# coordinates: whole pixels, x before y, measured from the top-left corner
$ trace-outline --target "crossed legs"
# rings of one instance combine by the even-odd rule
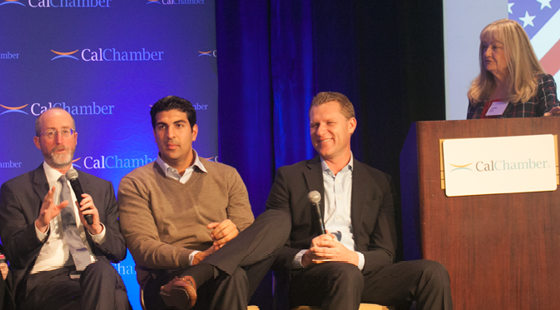
[[[275,255],[284,245],[291,229],[289,213],[276,210],[267,210],[256,219],[254,223],[250,226],[237,237],[229,242],[225,246],[208,257],[199,265],[170,270],[164,270],[156,277],[149,279],[144,289],[145,302],[148,309],[168,309],[159,294],[161,286],[165,286],[165,291],[176,295],[165,299],[169,301],[184,300],[180,293],[190,295],[183,285],[186,281],[172,279],[190,276],[196,283],[196,303],[192,309],[207,309],[211,310],[228,309],[246,309],[248,301],[262,279],[274,261]],[[193,297],[188,295],[187,300]],[[189,309],[190,305],[183,308]],[[181,292],[171,291],[175,289]],[[174,282],[168,285],[170,281]]]

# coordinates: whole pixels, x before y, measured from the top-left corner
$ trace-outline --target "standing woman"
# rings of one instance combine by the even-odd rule
[[[467,95],[469,100],[467,119],[532,117],[560,115],[560,109],[556,91],[556,84],[552,76],[544,72],[535,54],[527,35],[519,23],[508,19],[503,19],[494,22],[485,27],[480,34],[481,41],[479,50],[480,64],[480,74],[473,81]]]

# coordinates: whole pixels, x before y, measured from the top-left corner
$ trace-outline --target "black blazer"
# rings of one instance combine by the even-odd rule
[[[42,163],[38,168],[5,182],[0,189],[0,236],[5,249],[5,255],[10,263],[10,267],[13,274],[13,290],[20,293],[24,293],[26,280],[44,243],[37,239],[34,222],[38,217],[43,200],[49,189]],[[90,235],[86,233],[90,248],[98,260],[118,262],[124,259],[126,255],[126,249],[124,238],[120,232],[118,220],[118,209],[113,187],[110,182],[86,173],[79,171],[79,179],[84,192],[92,196],[95,205],[99,212],[100,220],[104,225],[106,230],[105,241],[102,245],[98,245],[93,242]]]
[[[398,208],[398,201],[389,176],[354,159],[353,171],[351,213],[354,239],[356,246],[356,250],[364,254],[365,260],[363,273],[372,271],[394,262],[397,241],[394,217],[395,204]],[[313,190],[319,191],[324,198],[324,189],[321,164],[319,156],[314,159],[279,168],[276,174],[276,178],[267,201],[267,209],[278,209],[291,213],[292,225],[291,234],[284,248],[278,253],[274,268],[289,268],[295,255],[302,249],[309,249],[312,239],[320,234],[320,229],[307,197],[308,193]]]

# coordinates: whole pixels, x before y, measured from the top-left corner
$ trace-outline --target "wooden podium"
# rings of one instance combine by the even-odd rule
[[[440,157],[440,139],[514,136],[544,134],[560,134],[560,118],[551,117],[540,118],[418,122],[412,125],[401,153],[401,194],[402,198],[404,253],[406,260],[421,258],[438,261],[447,268],[451,279],[451,287],[455,310],[522,310],[551,310],[560,309],[560,190],[549,192],[521,193],[455,197],[447,197],[441,186]]]

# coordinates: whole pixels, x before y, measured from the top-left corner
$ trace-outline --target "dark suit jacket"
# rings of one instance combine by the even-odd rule
[[[364,254],[365,262],[363,272],[370,272],[393,263],[395,258],[396,242],[396,231],[394,219],[394,209],[398,201],[389,176],[354,159],[352,186],[351,216],[356,250]],[[277,257],[274,268],[285,268],[289,269],[295,255],[302,249],[309,249],[312,239],[320,234],[320,229],[307,197],[309,191],[318,190],[324,198],[324,187],[320,157],[279,168],[267,202],[267,209],[279,209],[290,213],[292,220],[292,228],[290,236],[286,244]]]
[[[11,310],[15,309],[15,305],[12,297],[11,292],[9,289],[11,280],[11,272],[10,272],[5,280],[0,275],[0,309],[5,310]],[[0,243],[0,254],[3,254],[4,252],[3,246]]]
[[[42,163],[39,168],[5,182],[0,189],[0,234],[13,275],[13,286],[17,294],[25,293],[26,280],[44,243],[38,240],[34,223],[38,216],[44,198],[48,191],[49,187]],[[99,212],[100,220],[104,225],[106,230],[105,241],[102,245],[98,245],[93,242],[90,235],[86,232],[89,245],[99,261],[107,261],[118,262],[124,259],[126,255],[126,248],[124,239],[120,232],[118,220],[118,209],[112,184],[108,181],[101,179],[89,174],[79,171],[79,180],[84,192],[92,196],[95,205]],[[16,295],[16,299],[20,301],[21,295]]]

